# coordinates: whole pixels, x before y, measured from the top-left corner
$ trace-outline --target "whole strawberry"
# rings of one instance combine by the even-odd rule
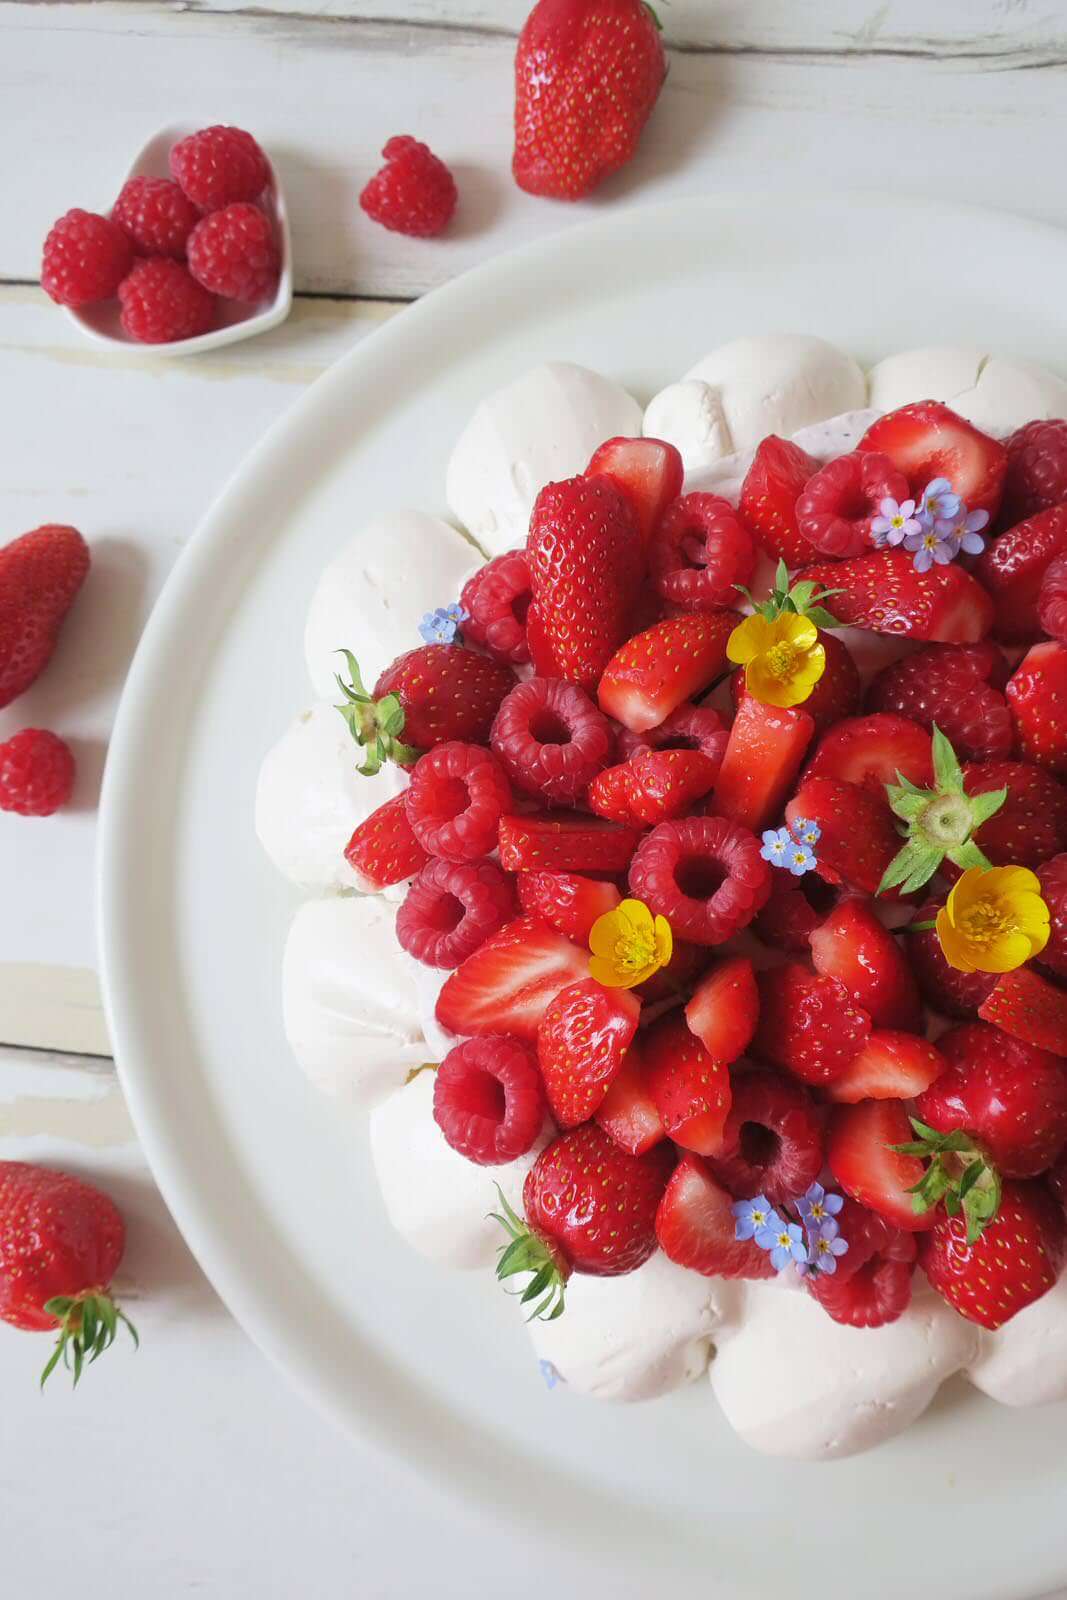
[[[27,1331],[59,1330],[56,1346],[41,1376],[42,1386],[61,1358],[78,1383],[82,1370],[111,1345],[122,1321],[137,1343],[137,1333],[107,1291],[124,1252],[125,1223],[113,1201],[101,1191],[72,1175],[20,1162],[0,1161],[0,1320]]]
[[[515,147],[512,166],[516,183],[529,193],[570,200],[581,198],[633,157],[642,131],[654,107],[667,72],[658,19],[643,0],[538,0],[520,33],[516,57]]]
[[[557,676],[593,692],[607,664],[629,633],[628,625],[642,575],[643,549],[633,504],[611,479],[578,477],[545,486],[537,497],[531,518],[527,552],[534,599]]]
[[[62,623],[89,570],[90,551],[82,535],[70,526],[46,525],[23,535],[0,549],[0,707],[6,706],[32,684],[51,658]]]
[[[1052,1288],[1060,1274],[1067,1251],[1067,1229],[1061,1209],[1041,1183],[1006,1181],[997,1217],[972,1244],[968,1242],[966,1218],[939,1213],[933,1229],[919,1240],[920,1262],[933,1288],[963,1317],[993,1331]]]
[[[345,700],[339,708],[357,744],[368,752],[360,773],[369,776],[376,774],[387,759],[405,767],[414,765],[423,752],[446,741],[457,740],[473,744],[487,744],[494,717],[504,696],[516,685],[511,669],[454,643],[423,645],[399,657],[380,676],[371,695],[365,691],[355,657],[348,651],[341,651],[348,665],[349,681],[337,679]]]

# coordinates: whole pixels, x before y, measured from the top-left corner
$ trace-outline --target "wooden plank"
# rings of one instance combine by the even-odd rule
[[[314,26],[291,16],[162,12],[143,7],[0,5],[0,101],[21,137],[0,155],[8,214],[21,218],[0,240],[0,277],[30,279],[37,273],[39,243],[55,214],[71,203],[107,206],[130,154],[161,119],[161,106],[180,106],[189,117],[228,118],[254,128],[275,156],[289,193],[294,220],[296,279],[303,290],[409,296],[423,292],[495,252],[596,214],[604,206],[733,189],[881,187],[983,203],[999,195],[1024,215],[1067,221],[1067,197],[1033,153],[1062,139],[1067,108],[1063,68],[1029,72],[965,55],[893,57],[679,54],[636,161],[588,202],[570,207],[523,195],[510,179],[512,86],[510,38],[494,34],[324,19]],[[400,129],[430,137],[458,174],[463,203],[453,231],[441,240],[410,240],[378,228],[361,215],[356,200],[385,138]],[[71,123],[93,128],[92,139],[70,140]],[[34,149],[33,163],[18,158],[21,148]],[[68,114],[54,116],[57,97]]]

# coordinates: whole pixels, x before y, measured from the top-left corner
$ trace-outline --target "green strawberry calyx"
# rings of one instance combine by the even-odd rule
[[[772,622],[784,614],[794,614],[808,617],[819,629],[837,629],[844,625],[825,608],[822,602],[843,591],[839,588],[821,589],[813,582],[807,581],[791,584],[788,568],[783,560],[779,560],[775,574],[774,585],[768,598],[760,602],[755,601],[749,590],[741,585],[734,585],[753,607],[755,613]]]
[[[338,673],[334,675],[345,700],[336,707],[344,719],[355,742],[367,752],[365,763],[357,769],[362,776],[376,775],[388,759],[403,765],[413,764],[423,752],[419,749],[401,742],[400,737],[405,725],[405,711],[398,695],[391,693],[376,701],[366,691],[357,662],[351,651],[344,649],[337,652],[345,657],[349,675],[347,683]]]
[[[564,1312],[565,1288],[570,1269],[550,1243],[532,1230],[514,1211],[497,1185],[497,1190],[501,1211],[489,1214],[506,1230],[508,1241],[501,1246],[495,1275],[502,1282],[516,1274],[531,1273],[531,1280],[520,1295],[520,1304],[533,1304],[527,1320],[555,1320]]]
[[[887,868],[878,887],[878,895],[898,886],[904,895],[928,883],[946,858],[962,870],[975,867],[989,869],[992,864],[974,840],[973,834],[1002,807],[1008,795],[1006,788],[970,796],[965,791],[962,769],[950,742],[935,723],[932,730],[932,752],[935,782],[932,789],[920,789],[897,771],[898,783],[885,785],[890,807],[904,825],[898,830],[906,841]]]
[[[909,1120],[917,1138],[913,1141],[889,1146],[896,1153],[924,1158],[928,1164],[921,1180],[909,1190],[915,1212],[922,1215],[942,1203],[950,1216],[963,1216],[967,1225],[967,1243],[973,1245],[998,1214],[1002,1190],[999,1173],[982,1146],[961,1130],[941,1133],[912,1116]]]
[[[77,1386],[85,1366],[90,1365],[114,1343],[120,1324],[126,1327],[133,1340],[135,1348],[139,1346],[139,1338],[135,1327],[105,1290],[95,1289],[77,1295],[52,1297],[44,1305],[44,1311],[58,1320],[59,1335],[51,1356],[40,1377],[40,1384],[42,1388],[60,1361],[72,1372],[73,1386]]]

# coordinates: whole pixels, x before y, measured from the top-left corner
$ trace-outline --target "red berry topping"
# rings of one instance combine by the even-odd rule
[[[740,492],[739,511],[742,520],[770,556],[783,558],[791,569],[815,559],[817,552],[800,531],[797,519],[797,502],[808,482],[819,470],[819,462],[792,443],[770,434],[758,447]]]
[[[649,568],[655,587],[664,600],[685,611],[707,611],[737,603],[737,586],[748,586],[755,568],[756,553],[752,538],[727,499],[708,493],[689,493],[676,500],[665,510],[649,546]]]
[[[803,570],[799,577],[825,588],[840,589],[832,597],[832,614],[844,625],[866,628],[876,633],[930,642],[971,643],[986,637],[994,621],[994,607],[980,566],[981,583],[956,563],[947,566],[935,565],[925,572],[916,571],[911,554],[903,549],[876,550],[848,561],[819,563]]]
[[[994,519],[1000,503],[1007,462],[1004,446],[938,401],[920,401],[885,414],[869,427],[858,447],[859,451],[883,453],[908,480],[908,491],[912,498],[919,497],[932,479],[944,476],[972,511],[983,509]]]
[[[415,836],[407,816],[405,796],[401,794],[393,797],[378,808],[355,829],[344,851],[345,858],[367,892],[377,890],[402,882],[411,877],[427,864],[430,858]]]
[[[999,1212],[974,1243],[968,1243],[966,1218],[939,1213],[934,1229],[920,1241],[920,1263],[934,1289],[964,1318],[993,1331],[1051,1289],[1059,1277],[1067,1251],[1067,1228],[1061,1208],[1040,1182],[1005,1182]]]
[[[388,229],[416,237],[432,237],[442,232],[453,216],[458,198],[456,184],[449,169],[426,145],[407,135],[391,137],[382,149],[385,164],[366,184],[359,197],[361,207],[368,216]]]
[[[997,638],[1010,643],[1029,643],[1039,638],[1041,630],[1038,609],[1043,578],[1053,560],[1067,554],[1067,504],[1036,513],[1003,533],[983,552],[975,567],[975,575],[995,603],[993,630]]]
[[[526,620],[532,594],[529,568],[524,551],[510,551],[489,561],[465,584],[461,596],[461,605],[469,614],[462,628],[466,642],[483,647],[497,660],[512,665],[520,665],[530,661],[530,650],[527,638]]]
[[[963,1019],[976,1018],[979,1007],[992,990],[996,981],[996,975],[981,972],[965,973],[951,966],[946,959],[934,926],[919,932],[907,932],[906,947],[912,970],[928,1007],[948,1017]],[[918,923],[934,923],[941,906],[932,900],[916,911],[914,921]]]
[[[821,777],[806,779],[786,808],[786,818],[791,826],[803,819],[817,824],[822,832],[817,847],[817,871],[827,882],[844,885],[874,896],[889,865],[901,845],[889,807],[877,794],[850,782]]]
[[[926,1039],[911,1031],[888,1029],[874,1030],[841,1075],[835,1078],[826,1088],[828,1098],[837,1103],[854,1104],[864,1100],[904,1100],[923,1094],[945,1069],[946,1062],[938,1049]]]
[[[716,681],[727,669],[726,644],[741,618],[737,612],[726,610],[709,613],[690,614],[664,620],[626,641],[609,661],[597,690],[600,708],[631,731],[639,734],[660,726],[676,709]]]
[[[1060,851],[1067,849],[1067,788],[1045,769],[1023,762],[999,761],[966,764],[964,768],[965,791],[971,796],[1007,787],[1009,795],[1001,809],[977,830],[974,840],[995,865],[1021,865],[1035,869]],[[947,875],[956,876],[958,871],[946,860],[941,869]]]
[[[796,513],[799,532],[815,550],[838,559],[857,557],[870,549],[873,543],[871,525],[885,497],[901,503],[908,498],[908,481],[886,456],[875,452],[854,451],[830,461],[818,470],[805,486],[797,502]]]
[[[707,1155],[722,1149],[724,1128],[731,1101],[730,1076],[725,1062],[712,1056],[700,1040],[690,1030],[682,1013],[675,1011],[657,1020],[643,1035],[641,1047],[645,1079],[667,1135],[679,1146]]]
[[[175,144],[170,153],[170,169],[172,175],[192,202],[205,212],[213,211],[238,201],[254,201],[270,183],[271,173],[266,156],[252,135],[236,127],[215,125],[190,135]]]
[[[1004,488],[1002,519],[1007,527],[1044,510],[1067,502],[1067,421],[1060,419],[1032,421],[1017,429],[1005,442],[1008,462]]]
[[[898,772],[918,787],[929,787],[933,781],[931,742],[927,729],[904,717],[882,713],[868,716],[844,719],[824,734],[804,772],[804,782],[817,778],[826,778],[863,786],[884,801],[886,785],[898,782]]]
[[[506,870],[518,872],[541,871],[587,872],[617,874],[626,872],[641,835],[638,830],[585,815],[561,812],[536,815],[509,816],[501,819],[499,838],[500,859]]]
[[[871,1329],[896,1321],[910,1305],[916,1250],[915,1239],[847,1197],[838,1217],[840,1236],[848,1243],[848,1251],[838,1259],[834,1274],[810,1274],[805,1281],[810,1292],[832,1319],[848,1326]]]
[[[824,1085],[843,1074],[872,1031],[869,1014],[853,1002],[845,985],[835,978],[814,975],[798,964],[794,963],[759,974],[761,1010],[754,1048],[761,1057],[808,1083]]]
[[[803,707],[783,708],[767,705],[746,693],[733,722],[714,789],[712,807],[715,812],[749,828],[763,830],[779,813],[793,785],[814,733],[814,721]]]
[[[401,732],[404,745],[423,751],[450,740],[487,745],[494,718],[504,697],[515,684],[514,674],[508,668],[458,644],[421,645],[399,657],[379,677],[372,695],[376,702],[391,694],[398,696],[404,716]],[[381,735],[373,717],[364,741],[372,745]]]
[[[139,260],[118,287],[122,327],[129,336],[138,342],[160,344],[183,340],[208,332],[215,321],[216,303],[214,297],[193,278],[184,265],[164,256]]]
[[[491,730],[491,745],[517,788],[550,801],[571,805],[581,799],[592,780],[611,759],[613,740],[609,722],[586,693],[576,685],[554,678],[535,677],[512,689],[500,706]]]
[[[75,779],[75,762],[68,745],[52,732],[38,729],[26,729],[0,744],[0,809],[28,816],[49,816],[70,799]]]
[[[236,202],[203,218],[189,236],[187,248],[189,269],[195,279],[209,291],[225,298],[245,302],[261,301],[275,293],[280,267],[280,257],[271,221],[262,210],[249,202]]]
[[[616,437],[599,446],[586,469],[585,476],[603,475],[612,479],[628,496],[637,515],[642,540],[646,548],[666,508],[681,495],[684,477],[683,459],[673,445],[651,437],[639,438]]]
[[[737,1198],[753,1198],[761,1193],[776,1204],[801,1196],[819,1176],[823,1163],[822,1121],[808,1091],[800,1084],[768,1069],[756,1068],[736,1073],[732,1079],[733,1103],[723,1131],[721,1154],[709,1159],[709,1168],[718,1181]]]
[[[1024,758],[1067,778],[1067,726],[1062,710],[1067,702],[1067,646],[1054,640],[1046,640],[1031,647],[1006,685],[1006,694],[1014,722],[1019,751]]]
[[[454,1047],[439,1065],[435,1077],[433,1104],[434,1118],[451,1148],[478,1165],[499,1165],[516,1160],[531,1148],[542,1129],[545,1115],[544,1096],[536,1059],[530,1046],[519,1039],[499,1034],[467,1040]]]
[[[750,831],[724,819],[704,817],[661,823],[641,842],[630,865],[629,882],[632,893],[646,903],[654,913],[668,918],[675,936],[703,945],[720,945],[750,922],[770,892],[771,869],[760,854],[760,843]]]
[[[523,911],[557,929],[579,944],[586,945],[592,924],[600,917],[618,906],[622,895],[615,884],[586,877],[570,872],[536,870],[520,872],[517,876],[518,895]]]
[[[1050,911],[1050,937],[1039,958],[1040,964],[1062,978],[1067,977],[1067,854],[1060,853],[1037,868],[1041,895]]]
[[[875,1027],[918,1032],[922,1028],[922,1015],[916,983],[900,945],[879,920],[869,902],[849,896],[841,900],[811,935],[811,954],[818,973],[842,981],[856,1005],[868,1012]]]
[[[979,1016],[1015,1038],[1061,1057],[1067,1057],[1067,993],[1029,968],[1019,968],[1001,975],[993,990],[979,1008]]]
[[[444,1028],[461,1036],[505,1032],[529,1039],[536,1038],[539,1021],[550,1001],[564,988],[588,977],[588,952],[533,917],[520,917],[491,936],[445,981],[436,1006],[436,1018]],[[449,868],[449,872],[470,872],[470,866]]]
[[[707,1163],[697,1155],[686,1152],[678,1164],[662,1197],[656,1219],[656,1233],[661,1247],[669,1259],[706,1276],[757,1279],[775,1276],[768,1255],[751,1240],[737,1241],[736,1221],[732,1211],[733,1197],[709,1172]]]
[[[726,725],[720,713],[712,708],[683,703],[659,725],[637,734],[622,726],[616,734],[616,748],[619,759],[628,760],[640,750],[695,750],[720,764],[726,740]]]
[[[500,817],[511,807],[511,788],[498,760],[482,746],[452,741],[436,746],[416,763],[405,797],[407,816],[417,840],[428,853],[455,862],[476,860],[496,849]]]
[[[809,873],[797,878],[780,870],[773,873],[770,895],[753,922],[754,930],[764,943],[790,953],[808,955],[810,937],[835,902],[836,892],[822,877]]]
[[[1040,625],[1049,636],[1062,643],[1067,643],[1067,556],[1059,556],[1050,563],[1042,578],[1038,603],[1038,614]]]
[[[814,721],[816,734],[824,732],[840,719],[852,717],[860,708],[862,690],[859,672],[845,644],[835,634],[824,632],[819,637],[826,657],[824,671],[801,708]],[[738,668],[731,678],[731,696],[736,710],[746,695],[744,668]]]
[[[185,256],[188,236],[200,218],[200,212],[172,179],[137,176],[126,181],[110,214],[131,240],[138,254],[168,256],[180,260]]]
[[[595,1115],[595,1120],[621,1148],[635,1155],[643,1154],[666,1137],[661,1117],[651,1094],[640,1056],[639,1046],[635,1041],[630,1046],[615,1077]]]
[[[926,1231],[934,1226],[935,1210],[915,1211],[912,1191],[924,1178],[925,1164],[918,1156],[902,1154],[892,1146],[912,1142],[915,1137],[904,1102],[893,1099],[870,1099],[838,1106],[831,1113],[826,1132],[826,1160],[837,1183],[852,1198],[906,1232]]]
[[[957,646],[931,645],[885,668],[871,683],[866,699],[869,710],[881,713],[894,713],[929,730],[936,723],[962,759],[985,760],[1003,759],[1011,753],[1014,735],[1006,698],[994,684],[1005,665],[1002,655],[989,643]]]
[[[617,1075],[637,1027],[641,1003],[626,989],[607,989],[589,978],[561,990],[546,1008],[540,1020],[537,1037],[537,1056],[551,1112],[560,1127],[571,1127],[588,1120],[595,1113]]]
[[[44,243],[41,276],[42,287],[56,303],[77,307],[112,298],[133,263],[133,245],[123,228],[108,218],[76,208],[68,212],[53,225]]]
[[[594,1122],[561,1133],[540,1155],[526,1178],[522,1195],[528,1225],[558,1248],[568,1269],[598,1276],[620,1275],[637,1269],[656,1249],[655,1215],[672,1165],[669,1150],[662,1145],[637,1158],[624,1151]]]
[[[710,1055],[721,1061],[732,1063],[745,1052],[751,1042],[758,1022],[759,998],[752,962],[743,957],[732,957],[719,962],[702,978],[685,1010],[687,1026],[701,1041]]]
[[[600,773],[589,787],[587,803],[594,812],[609,819],[638,826],[684,816],[709,792],[717,776],[718,764],[696,750],[641,750],[630,760]]]
[[[496,863],[488,860],[455,863],[435,857],[416,875],[398,912],[396,922],[396,939],[411,956],[428,966],[454,970],[515,916],[516,907],[512,880]]]
[[[0,708],[7,705],[31,685],[50,660],[64,620],[90,569],[89,545],[75,528],[62,525],[43,525],[0,548]]]

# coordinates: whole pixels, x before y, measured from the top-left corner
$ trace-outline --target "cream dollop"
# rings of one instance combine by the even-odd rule
[[[1067,382],[1038,364],[983,353],[979,348],[929,346],[903,351],[882,360],[869,373],[870,404],[885,412],[924,399],[939,400],[986,432],[1002,438],[1030,420],[1067,416]]]

